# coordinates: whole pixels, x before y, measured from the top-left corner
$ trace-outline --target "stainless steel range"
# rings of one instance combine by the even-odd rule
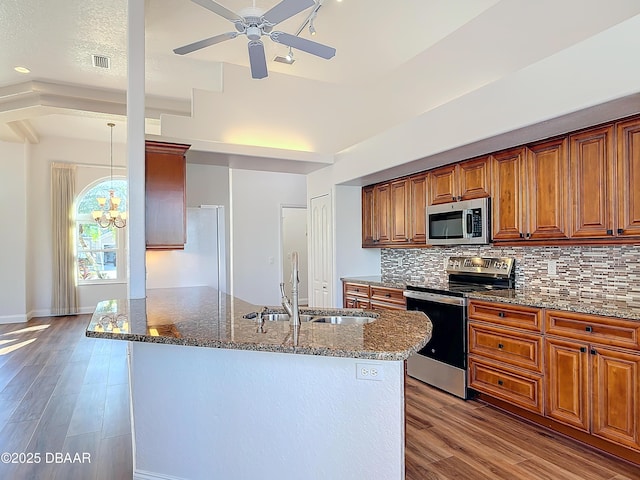
[[[407,373],[411,376],[462,398],[467,399],[467,315],[468,293],[484,290],[513,288],[515,276],[515,259],[505,257],[475,257],[458,256],[449,258],[447,266],[448,282],[442,285],[407,285],[404,295],[407,300],[407,309],[421,311],[429,317],[433,325],[432,338],[425,347],[407,360]]]

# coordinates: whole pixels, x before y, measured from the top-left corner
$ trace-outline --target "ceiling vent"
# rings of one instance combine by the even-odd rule
[[[92,64],[94,67],[101,68],[110,69],[110,58],[106,56],[93,54],[92,57]]]

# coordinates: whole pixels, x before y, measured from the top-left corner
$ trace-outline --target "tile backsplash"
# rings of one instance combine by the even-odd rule
[[[640,299],[640,246],[632,245],[606,246],[528,247],[499,247],[489,246],[459,246],[416,249],[381,249],[381,272],[383,279],[404,282],[423,282],[431,280],[446,280],[447,276],[445,269],[446,262],[450,256],[467,255],[490,257],[514,257],[516,261],[516,287],[539,290],[568,295],[605,297],[615,299],[635,300]],[[553,268],[554,262],[556,274],[550,274]],[[550,269],[549,262],[553,262]]]

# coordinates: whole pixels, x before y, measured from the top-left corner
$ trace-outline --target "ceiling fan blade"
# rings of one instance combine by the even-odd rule
[[[276,42],[326,59],[332,58],[336,54],[336,49],[313,41],[283,32],[277,31],[270,34],[271,39]]]
[[[178,48],[173,50],[175,54],[184,55],[203,48],[237,37],[238,32],[229,32],[195,42]]]
[[[252,78],[259,79],[267,77],[268,75],[264,45],[262,41],[258,40],[253,40],[248,43],[249,56]]]
[[[273,7],[263,15],[263,19],[273,26],[299,13],[315,4],[315,0],[283,0]]]
[[[239,21],[243,21],[243,18],[237,14],[212,0],[191,0],[195,3],[225,18],[233,22]]]

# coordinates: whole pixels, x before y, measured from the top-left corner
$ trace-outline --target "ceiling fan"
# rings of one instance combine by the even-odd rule
[[[195,3],[231,21],[235,26],[236,31],[221,34],[174,49],[174,53],[182,55],[235,38],[239,35],[245,35],[249,38],[248,49],[252,78],[259,79],[264,78],[268,75],[264,45],[261,39],[262,36],[268,36],[272,41],[327,59],[333,58],[337,49],[322,44],[280,31],[272,31],[274,26],[314,5],[315,0],[283,0],[266,12],[256,7],[253,0],[253,6],[242,10],[241,14],[237,14],[212,0],[191,0]]]

